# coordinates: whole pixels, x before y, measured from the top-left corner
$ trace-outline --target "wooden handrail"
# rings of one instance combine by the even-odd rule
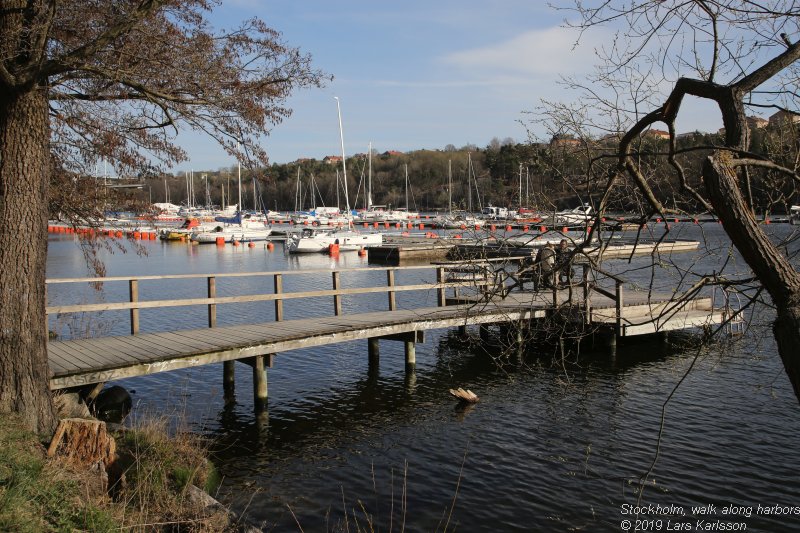
[[[188,274],[156,275],[130,276],[92,277],[72,278],[55,278],[47,279],[46,283],[50,285],[81,282],[90,283],[100,283],[136,280],[140,281],[151,280],[180,279],[198,279],[213,276],[220,278],[251,277],[259,277],[281,275],[303,275],[336,272],[371,272],[391,270],[395,271],[408,270],[432,270],[432,265],[411,265],[409,266],[394,266],[378,268],[367,267],[332,269],[305,269],[301,270],[244,272],[230,273],[210,273]]]

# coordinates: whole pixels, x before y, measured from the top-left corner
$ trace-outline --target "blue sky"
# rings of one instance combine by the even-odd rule
[[[288,100],[294,114],[272,130],[263,142],[272,162],[285,163],[304,157],[318,158],[341,153],[335,96],[341,100],[346,154],[366,152],[370,140],[377,151],[445,148],[446,144],[486,146],[493,137],[526,140],[523,111],[534,109],[542,99],[574,99],[557,84],[559,74],[574,75],[589,72],[594,61],[593,50],[604,38],[599,32],[588,36],[575,48],[576,32],[561,27],[565,13],[548,7],[545,2],[526,0],[454,0],[389,2],[298,0],[227,0],[211,15],[215,25],[229,27],[255,15],[283,34],[286,42],[312,55],[315,66],[335,77],[325,88],[301,91]],[[234,160],[208,140],[192,134],[182,134],[178,139],[191,158],[174,170],[215,169],[232,165]],[[713,131],[720,126],[713,121],[699,120],[686,128]]]

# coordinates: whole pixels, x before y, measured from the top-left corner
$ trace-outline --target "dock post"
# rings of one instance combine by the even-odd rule
[[[405,369],[407,373],[411,373],[415,372],[416,363],[415,348],[415,343],[412,341],[405,341]]]
[[[368,338],[368,345],[369,367],[378,367],[379,363],[379,358],[380,352],[379,345],[379,341],[378,337]]]
[[[466,324],[458,326],[458,330],[459,336],[463,337],[467,337],[468,333]]]
[[[489,342],[490,338],[490,332],[488,326],[482,323],[479,327],[479,333],[481,341],[485,343],[485,342]]]
[[[253,372],[254,406],[257,413],[266,409],[268,397],[267,364],[266,360],[269,355],[258,355],[253,357],[253,365],[252,363]]]
[[[223,398],[227,404],[235,399],[235,361],[232,360],[223,362]]]

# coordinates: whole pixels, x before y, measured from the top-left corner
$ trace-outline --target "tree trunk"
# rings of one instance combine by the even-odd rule
[[[730,152],[721,151],[708,158],[703,166],[703,177],[709,198],[727,233],[742,256],[769,293],[776,308],[777,316],[773,329],[779,353],[798,400],[800,400],[800,276],[786,257],[761,229],[748,206],[737,184],[737,176],[730,163],[731,157]]]
[[[47,246],[47,188],[49,173],[49,134],[47,93],[44,87],[31,87],[17,91],[0,88],[0,273],[0,400],[0,413],[16,412],[21,414],[28,427],[44,436],[52,436],[57,421],[49,385],[49,373],[47,357],[47,339],[45,277]]]

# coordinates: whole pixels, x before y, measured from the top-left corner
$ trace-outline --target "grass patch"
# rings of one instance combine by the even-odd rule
[[[9,415],[0,416],[0,531],[31,532],[54,531],[112,531],[117,527],[117,521],[103,502],[88,501],[83,496],[86,492],[86,479],[47,460],[44,447],[39,443],[36,435],[23,429],[24,425],[19,418]]]
[[[79,470],[57,459],[47,460],[46,451],[34,433],[26,431],[20,419],[12,415],[0,415],[0,531],[32,532],[189,531],[217,532],[230,530],[227,513],[219,509],[208,510],[189,496],[188,485],[195,485],[213,494],[220,482],[220,476],[207,457],[207,444],[199,437],[189,434],[169,435],[164,422],[146,422],[115,436],[117,444],[117,460],[109,467],[110,495],[106,493],[99,473]]]

